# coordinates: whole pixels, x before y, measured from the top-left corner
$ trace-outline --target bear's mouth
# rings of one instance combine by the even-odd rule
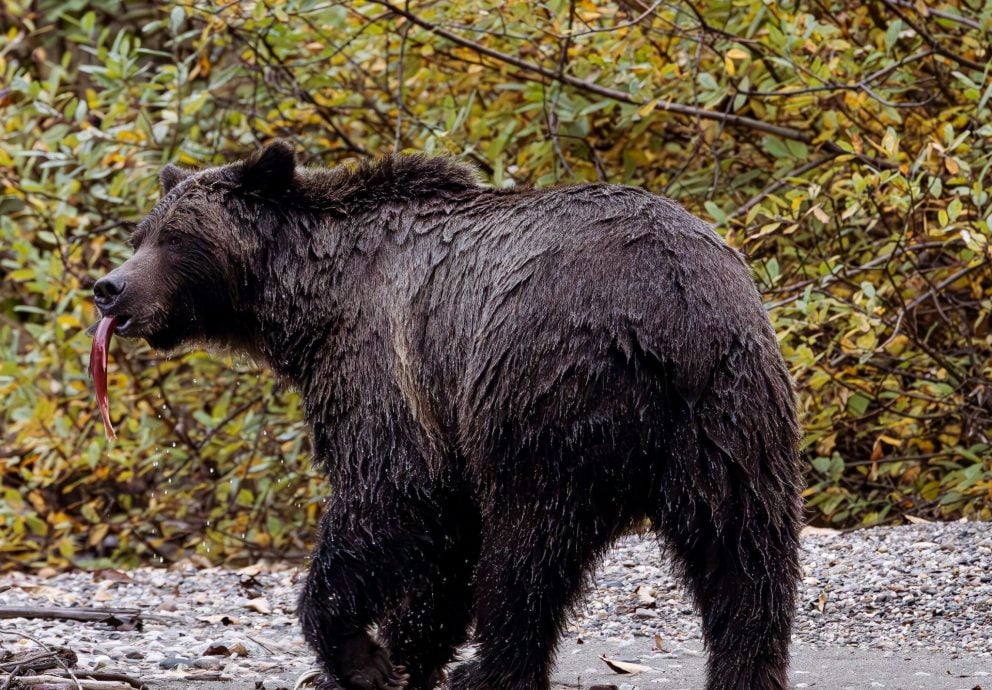
[[[113,333],[118,336],[128,337],[134,334],[130,332],[134,329],[134,322],[130,314],[121,314],[117,315],[111,314],[100,314],[105,317],[113,316],[116,320],[116,325]],[[86,329],[87,335],[93,336],[96,334],[99,321]]]
[[[117,335],[125,337],[129,335],[129,328],[134,324],[130,314],[122,314],[116,316],[117,321],[115,331]]]

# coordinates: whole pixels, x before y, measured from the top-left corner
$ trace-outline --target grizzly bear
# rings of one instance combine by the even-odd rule
[[[777,342],[745,261],[708,226],[672,201],[635,188],[599,183],[541,189],[493,189],[480,184],[471,170],[448,159],[402,156],[335,169],[298,167],[291,146],[277,142],[243,161],[195,172],[167,165],[161,173],[162,198],[133,233],[134,255],[94,286],[98,308],[126,335],[165,349],[204,345],[243,351],[265,363],[300,391],[316,457],[333,487],[298,608],[304,636],[319,658],[321,689],[379,689],[532,690],[548,688],[558,639],[598,559],[619,536],[649,525],[672,558],[701,614],[708,661],[708,688],[755,690],[787,687],[788,648],[799,568],[800,472],[794,394]],[[470,635],[478,650],[473,659],[445,672]]]

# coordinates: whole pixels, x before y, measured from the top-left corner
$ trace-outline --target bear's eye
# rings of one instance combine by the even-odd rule
[[[181,235],[177,234],[169,234],[165,239],[165,244],[172,247],[179,247],[182,243],[182,239]]]

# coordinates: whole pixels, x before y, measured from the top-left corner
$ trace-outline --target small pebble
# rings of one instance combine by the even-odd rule
[[[222,666],[222,662],[220,658],[207,656],[209,657],[201,657],[193,660],[192,665],[196,668],[206,670],[219,670]]]
[[[159,667],[166,670],[170,670],[175,669],[181,666],[193,666],[193,661],[189,659],[177,657],[167,657],[158,663]]]

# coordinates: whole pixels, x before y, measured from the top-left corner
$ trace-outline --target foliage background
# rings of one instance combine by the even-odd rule
[[[598,179],[637,185],[671,196],[707,219],[750,257],[799,389],[806,439],[809,514],[819,522],[852,527],[919,518],[992,517],[992,356],[990,254],[992,138],[992,5],[978,0],[826,0],[774,3],[761,0],[566,0],[542,2],[422,0],[258,0],[175,3],[110,0],[11,0],[0,15],[0,567],[170,561],[195,550],[218,561],[303,553],[327,489],[311,471],[296,396],[245,361],[214,361],[199,353],[169,361],[140,344],[114,341],[109,389],[120,441],[106,444],[87,380],[92,281],[126,257],[128,226],[156,201],[156,170],[169,160],[196,167],[228,161],[277,136],[292,140],[310,165],[343,164],[396,150],[448,154],[474,162],[491,185],[539,185]]]

